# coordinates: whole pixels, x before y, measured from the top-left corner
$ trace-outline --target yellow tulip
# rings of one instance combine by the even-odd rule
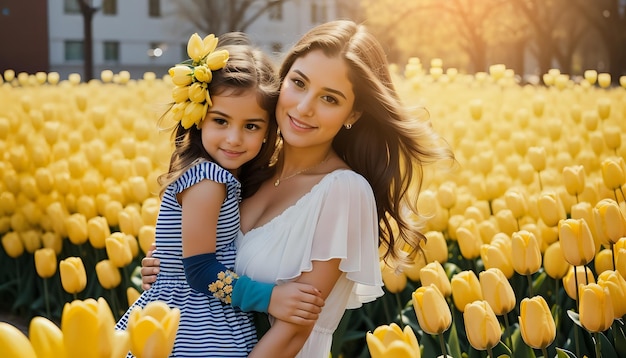
[[[105,217],[101,216],[97,216],[90,218],[87,222],[88,239],[92,247],[99,249],[106,248],[105,242],[107,237],[111,236],[110,227]]]
[[[38,357],[66,357],[66,352],[63,338],[63,334],[60,328],[54,323],[48,319],[43,317],[37,316],[30,321],[29,328],[29,339]]]
[[[400,255],[406,256],[409,261],[408,263],[402,265],[402,271],[408,279],[417,282],[421,280],[420,275],[420,271],[426,264],[425,256],[418,252],[413,259],[408,258],[408,253],[403,251]]]
[[[534,234],[528,231],[522,230],[514,233],[512,236],[512,252],[515,253],[512,257],[513,268],[518,273],[522,275],[530,275],[535,273],[541,268],[542,258],[539,244]]]
[[[560,220],[566,219],[566,215],[565,210],[563,206],[559,197],[556,192],[547,192],[540,195],[537,201],[538,210],[540,215],[541,220],[548,226],[557,226]]]
[[[201,66],[196,66],[194,69],[194,76],[197,81],[205,83],[208,83],[212,81],[212,73],[210,69],[205,65],[199,65]]]
[[[609,190],[615,190],[621,188],[626,182],[626,165],[623,158],[619,157],[615,158],[608,158],[603,160],[601,164],[602,176],[604,183]]]
[[[26,335],[16,327],[6,322],[0,322],[0,346],[2,349],[3,358],[36,358],[38,357],[37,353]]]
[[[140,228],[143,226],[143,222],[140,211],[137,207],[130,205],[132,206],[128,206],[118,213],[118,218],[120,230],[123,233],[134,236],[137,236]]]
[[[60,261],[59,268],[62,285],[65,291],[71,294],[75,294],[84,290],[86,286],[87,280],[85,268],[82,259],[79,257],[69,257]]]
[[[600,237],[599,231],[594,214],[594,207],[588,202],[582,201],[571,206],[571,219],[584,219],[588,225],[592,234],[596,248],[598,252],[601,246],[603,238]]]
[[[205,63],[208,68],[213,71],[220,69],[224,67],[229,57],[229,54],[227,50],[219,50],[211,53],[206,57]]]
[[[189,57],[195,62],[199,62],[208,52],[206,52],[203,40],[197,33],[193,33],[190,37],[188,41],[187,48],[187,52]]]
[[[179,86],[187,86],[192,83],[192,78],[193,70],[189,66],[183,65],[177,65],[172,67],[167,71],[170,76],[174,85]]]
[[[502,271],[507,278],[511,278],[515,272],[513,268],[512,259],[512,243],[510,238],[504,233],[498,233],[493,237],[491,244],[483,244],[481,247],[481,258],[486,269],[497,268]]]
[[[522,338],[527,345],[535,349],[543,349],[550,345],[554,340],[556,336],[556,326],[550,310],[544,298],[540,296],[535,296],[531,298],[524,298],[520,304],[520,312],[519,321]]]
[[[406,275],[397,268],[393,268],[381,260],[380,265],[382,276],[383,282],[387,290],[392,293],[397,293],[403,291],[407,283],[407,279]]]
[[[56,255],[59,255],[61,253],[63,244],[62,237],[61,239],[60,235],[55,232],[46,232],[42,234],[41,238],[42,244],[44,248],[49,248],[53,249]]]
[[[21,256],[24,252],[24,245],[18,233],[16,232],[7,232],[2,238],[2,245],[4,250],[9,257],[13,258],[17,258]]]
[[[585,188],[585,173],[584,166],[580,165],[575,166],[569,166],[563,168],[563,178],[566,190],[571,195],[577,196],[583,192]]]
[[[558,241],[553,243],[548,247],[544,253],[544,257],[543,261],[544,269],[547,275],[554,279],[558,280],[563,278],[567,273],[570,267],[570,265],[565,259],[562,252],[561,243]]]
[[[427,240],[423,248],[427,261],[428,262],[438,261],[441,263],[447,262],[449,253],[446,240],[442,232],[438,231],[429,231],[424,234]]]
[[[584,328],[591,332],[602,332],[608,329],[614,321],[614,315],[613,306],[608,288],[606,288],[596,283],[592,283],[581,286],[580,303],[579,307],[580,317],[580,322]]]
[[[95,267],[97,277],[101,285],[105,289],[111,289],[117,287],[121,282],[121,275],[119,271],[119,268],[113,265],[110,260],[105,259],[97,263]]]
[[[189,129],[193,124],[199,125],[206,114],[206,110],[208,109],[209,103],[203,104],[195,102],[191,102],[185,107],[184,111],[183,116],[181,120],[181,124],[185,129]]]
[[[172,99],[173,97],[175,103],[181,103],[185,102],[189,99],[188,95],[189,91],[188,86],[176,86],[172,91]]]
[[[564,288],[569,297],[575,300],[577,299],[577,283],[579,290],[581,285],[588,283],[595,283],[595,278],[592,271],[585,266],[570,266],[567,274],[562,279]]]
[[[559,239],[561,243],[561,247],[565,260],[572,265],[577,266],[585,265],[593,260],[595,253],[595,244],[590,230],[585,220],[583,219],[567,219],[559,222]]]
[[[446,182],[441,185],[438,189],[436,195],[437,200],[441,206],[443,208],[448,210],[453,207],[456,203],[457,199],[456,194],[456,184],[453,182]]]
[[[24,243],[24,247],[28,253],[34,254],[35,251],[41,248],[42,244],[41,239],[41,232],[37,230],[26,230],[20,233],[20,237]]]
[[[423,286],[429,286],[432,284],[436,286],[440,291],[444,297],[448,297],[451,293],[451,285],[446,273],[442,265],[437,261],[429,263],[420,270],[420,276],[421,282]]]
[[[127,297],[128,306],[131,306],[140,296],[141,295],[137,289],[131,286],[132,287],[128,287],[126,291]]]
[[[593,209],[593,213],[595,224],[597,234],[600,242],[606,245],[615,244],[621,238],[626,236],[626,220],[617,202],[612,199],[602,199],[597,203]]]
[[[466,305],[475,301],[483,299],[482,292],[479,280],[475,273],[469,269],[465,271],[462,271],[454,275],[451,280],[452,295],[455,306],[460,312],[464,312]]]
[[[80,245],[84,243],[88,240],[88,236],[87,221],[85,216],[79,213],[75,213],[66,218],[65,221],[66,228],[69,240],[76,245]]]
[[[205,101],[206,97],[206,93],[207,89],[205,84],[199,82],[195,82],[188,87],[188,95],[189,99],[193,102],[199,103],[203,103]]]
[[[527,157],[530,163],[533,167],[535,171],[539,172],[545,170],[546,166],[546,152],[544,147],[529,147],[527,153]]]
[[[594,267],[596,274],[600,274],[606,271],[613,270],[613,263],[614,265],[613,256],[613,251],[609,249],[603,249],[595,255],[594,262]]]
[[[515,190],[508,190],[505,194],[504,198],[506,203],[507,208],[512,212],[514,218],[519,219],[525,215],[528,211],[528,207],[526,199],[523,193]]]
[[[154,301],[147,304],[145,308],[135,307],[131,312],[128,319],[128,330],[130,338],[130,352],[138,358],[151,358],[168,357],[173,349],[174,342],[180,319],[180,310],[177,308],[169,308],[163,301]]]
[[[502,271],[496,268],[492,268],[479,273],[479,279],[483,298],[491,307],[496,315],[504,315],[511,311],[515,307],[516,301],[514,292],[507,278]]]
[[[140,228],[138,235],[138,242],[139,246],[143,252],[143,253],[147,253],[150,247],[155,241],[156,229],[154,225],[145,225]]]
[[[129,346],[126,332],[115,332],[115,320],[109,306],[104,298],[100,297],[97,301],[91,298],[84,300],[75,300],[70,303],[66,303],[63,309],[61,321],[61,328],[66,349],[69,358],[80,357],[111,357],[113,352],[121,351],[127,353]]]
[[[616,269],[622,276],[622,277],[626,278],[626,249],[622,248],[617,251],[617,253],[615,258],[616,264]]]
[[[116,232],[111,234],[105,241],[106,250],[109,260],[117,267],[124,267],[131,263],[133,258],[132,253],[129,242],[124,233]]]
[[[514,216],[512,211],[508,209],[502,209],[495,214],[495,217],[501,232],[502,232],[508,235],[512,235],[516,231],[518,230],[518,221]]]
[[[432,285],[428,286],[422,286],[413,292],[412,297],[412,302],[420,328],[429,334],[439,334],[444,332],[450,327],[452,320],[451,312],[445,298],[436,286]]]
[[[140,203],[147,199],[151,194],[149,190],[148,185],[145,178],[140,176],[133,176],[128,179],[128,181],[130,192],[130,198],[136,202]]]
[[[420,346],[417,339],[413,331],[409,325],[406,325],[403,331],[395,322],[388,325],[383,325],[378,327],[372,332],[366,333],[366,341],[372,358],[398,357],[399,358],[421,358]]]
[[[493,348],[499,343],[502,333],[499,322],[490,305],[485,301],[475,301],[466,306],[463,314],[467,338],[472,347],[478,350],[485,350]]]
[[[467,220],[472,223],[459,227],[456,231],[457,241],[458,241],[460,250],[463,257],[469,260],[472,260],[476,258],[480,255],[480,246],[482,245],[482,241],[475,222],[474,220]]]
[[[622,318],[626,313],[626,281],[617,271],[608,270],[601,273],[598,277],[597,284],[608,289],[612,301],[614,317],[616,319]]]
[[[53,276],[56,272],[57,264],[57,258],[54,249],[50,248],[42,248],[35,251],[34,258],[35,263],[36,271],[40,277],[44,278],[48,278]]]

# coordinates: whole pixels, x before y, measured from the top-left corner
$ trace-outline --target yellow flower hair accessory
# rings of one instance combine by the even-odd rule
[[[180,121],[183,128],[188,129],[194,124],[199,127],[212,103],[208,89],[208,85],[212,79],[212,71],[218,70],[224,67],[228,60],[229,54],[227,50],[215,50],[219,39],[212,34],[203,39],[195,32],[190,38],[187,45],[187,51],[189,59],[170,68],[168,72],[175,86],[171,93],[175,103],[170,112],[170,117],[176,122]]]

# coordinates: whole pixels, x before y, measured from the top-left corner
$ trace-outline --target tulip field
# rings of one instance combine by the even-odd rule
[[[520,83],[515,73],[501,65],[492,65],[487,72],[463,74],[435,59],[427,69],[414,57],[405,65],[392,67],[396,87],[405,103],[431,122],[453,149],[457,162],[427,166],[418,202],[427,241],[410,264],[380,262],[386,295],[358,309],[347,311],[334,337],[331,357],[580,357],[626,357],[626,144],[626,76],[612,81],[608,74],[590,70],[575,78],[554,69],[542,76],[537,84]],[[158,303],[132,314],[128,332],[114,332],[114,323],[141,292],[141,281],[137,268],[153,240],[159,205],[157,176],[167,170],[170,148],[167,124],[157,121],[171,98],[171,80],[148,72],[141,79],[131,79],[127,72],[103,71],[100,78],[84,83],[76,73],[62,80],[57,73],[17,74],[5,70],[0,79],[0,309],[31,320],[27,334],[8,323],[0,322],[0,350],[2,357],[123,357],[129,349],[139,358],[169,356],[180,312]]]

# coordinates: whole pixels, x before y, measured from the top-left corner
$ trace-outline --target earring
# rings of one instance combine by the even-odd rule
[[[262,142],[262,143],[266,143],[267,142],[267,138],[264,138]]]
[[[344,125],[347,130],[350,130],[352,128],[352,124],[351,123],[347,123]]]

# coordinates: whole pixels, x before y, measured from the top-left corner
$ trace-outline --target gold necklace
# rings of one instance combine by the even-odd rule
[[[279,186],[282,181],[285,181],[294,177],[298,175],[313,169],[324,164],[330,157],[330,153],[328,153],[324,159],[324,160],[319,163],[307,168],[301,170],[284,178],[280,178],[280,176],[274,183],[275,187]]]

